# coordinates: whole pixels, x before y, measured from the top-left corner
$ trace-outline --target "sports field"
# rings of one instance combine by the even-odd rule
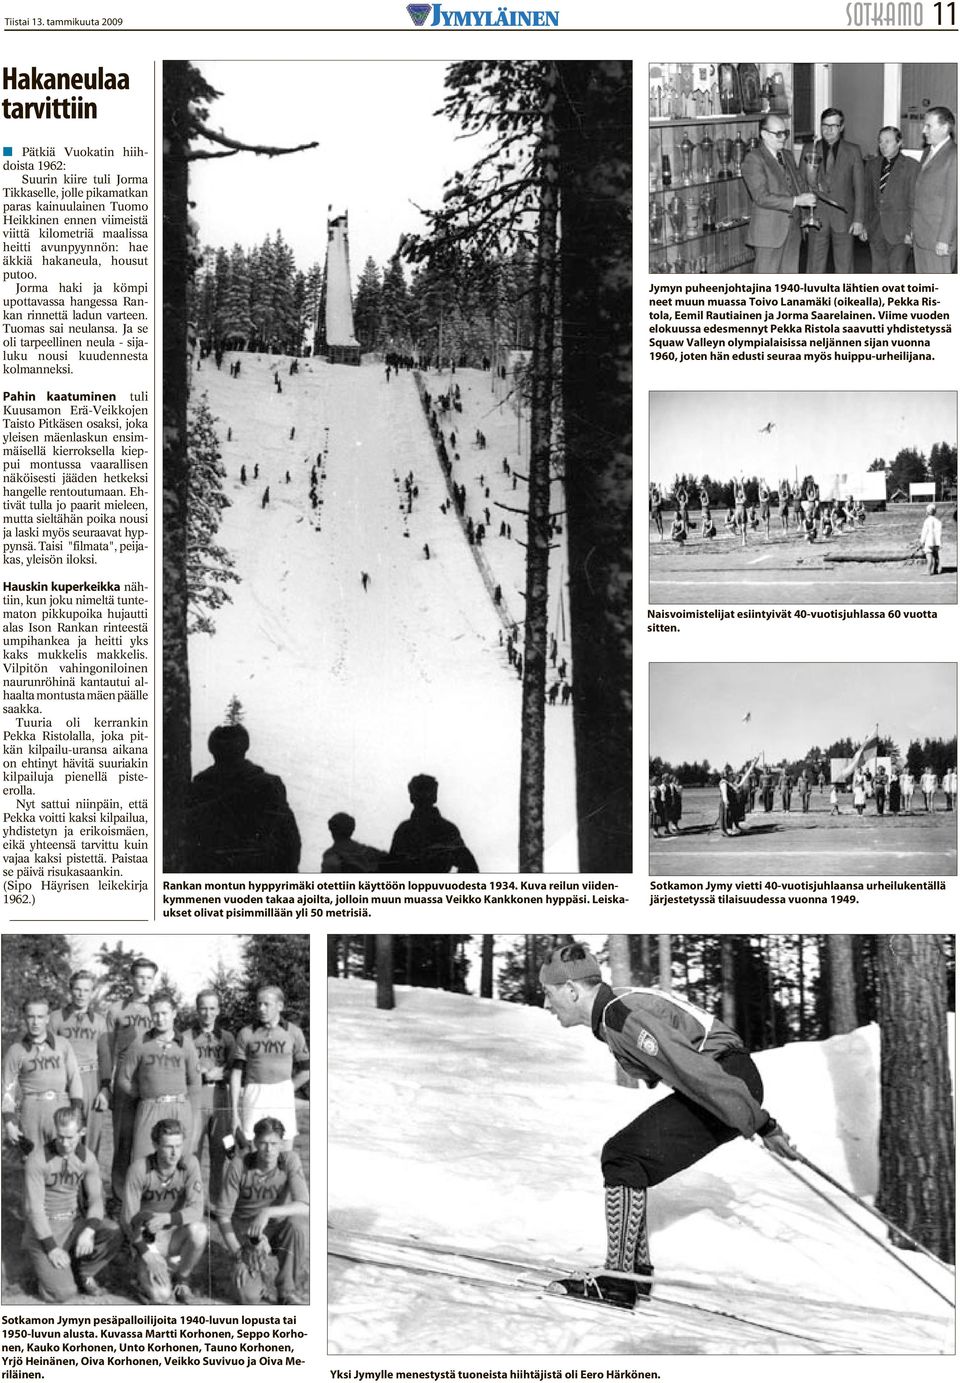
[[[840,816],[830,816],[829,789],[813,792],[808,815],[801,812],[799,794],[793,793],[791,812],[782,813],[778,794],[773,812],[754,811],[745,817],[740,837],[724,837],[719,830],[719,793],[717,788],[685,789],[679,836],[650,840],[650,875],[655,876],[777,877],[952,876],[957,874],[957,813],[946,811],[944,795],[938,791],[932,812],[925,813],[919,793],[914,797],[912,815],[877,817],[875,802],[869,801],[861,818],[856,814],[850,793],[840,796]]]
[[[672,511],[663,511],[663,541],[651,521],[649,525],[650,577],[650,605],[825,604],[916,605],[957,603],[957,525],[953,506],[941,505],[937,509],[944,526],[940,576],[930,577],[920,554],[913,557],[925,513],[922,505],[891,505],[886,512],[869,512],[864,526],[811,544],[792,526],[784,535],[776,509],[771,516],[769,542],[762,528],[748,533],[745,549],[737,536],[723,533],[724,510],[713,510],[717,538],[700,537],[700,512],[691,510],[689,537],[684,545],[669,540]]]

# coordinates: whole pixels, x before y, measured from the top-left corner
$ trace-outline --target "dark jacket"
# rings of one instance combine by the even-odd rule
[[[276,873],[296,871],[300,862],[301,840],[294,815],[288,804],[283,780],[245,759],[236,765],[212,765],[195,776],[188,792],[185,816],[184,866],[190,873]]]
[[[429,872],[448,873],[454,868],[459,872],[479,872],[476,860],[464,843],[457,827],[443,818],[435,806],[419,806],[414,808],[409,819],[401,823],[395,831],[388,858],[383,868],[388,872]]]

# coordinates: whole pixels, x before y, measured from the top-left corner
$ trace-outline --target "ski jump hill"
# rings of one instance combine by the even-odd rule
[[[361,356],[360,346],[355,337],[352,307],[349,249],[348,216],[345,211],[343,215],[327,221],[326,292],[323,328],[324,353],[330,362],[360,366]]]

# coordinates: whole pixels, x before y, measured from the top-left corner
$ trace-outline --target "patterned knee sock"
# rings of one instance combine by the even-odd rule
[[[607,1234],[607,1254],[605,1266],[610,1269],[632,1272],[649,1265],[649,1253],[646,1224],[646,1190],[619,1185],[605,1187],[605,1207]]]

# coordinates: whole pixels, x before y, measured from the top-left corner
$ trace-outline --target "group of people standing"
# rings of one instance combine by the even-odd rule
[[[741,171],[753,206],[746,241],[755,250],[753,273],[795,274],[798,270],[802,237],[807,236],[806,273],[824,274],[831,254],[833,273],[853,273],[855,239],[869,245],[872,273],[905,273],[911,248],[916,274],[955,273],[957,262],[957,156],[954,113],[944,105],[927,108],[923,124],[924,149],[918,162],[902,151],[902,132],[895,126],[882,126],[877,135],[877,154],[865,161],[860,147],[844,138],[844,111],[831,105],[820,114],[820,139],[804,143],[799,168],[792,152],[785,117],[773,111],[761,118],[758,146],[747,151]]]
[[[793,532],[811,542],[858,529],[866,524],[866,506],[851,495],[823,502],[818,482],[809,474],[802,482],[782,479],[774,491],[763,476],[754,485],[741,476],[732,480],[733,504],[728,506],[720,532],[739,538],[741,546],[746,547],[748,533],[759,532],[770,542],[772,510],[777,506],[780,531],[785,538]],[[697,528],[690,520],[690,496],[686,485],[681,483],[674,490],[675,513],[670,532],[670,540],[683,545]],[[718,528],[713,516],[713,505],[705,484],[697,491],[700,509],[699,532],[702,541],[718,537]],[[650,483],[650,515],[660,539],[664,539],[663,492],[657,483]]]

